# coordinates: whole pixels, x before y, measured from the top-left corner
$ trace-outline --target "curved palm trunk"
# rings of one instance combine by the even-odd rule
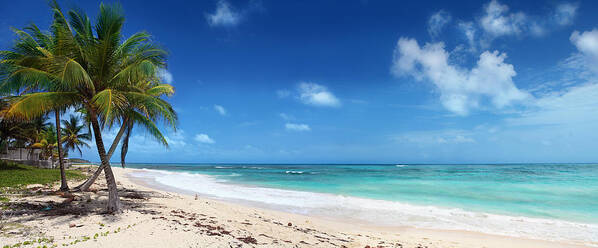
[[[83,191],[87,191],[96,180],[104,169],[104,164],[102,163],[96,170],[86,181],[74,188],[76,190]],[[113,154],[120,140],[126,129],[126,125],[123,124],[120,129],[111,146],[106,157],[107,157],[107,161],[110,161],[111,157]]]
[[[62,145],[61,135],[60,118],[60,113],[57,109],[55,112],[56,121],[57,143],[58,154],[61,178],[61,184],[60,191],[68,191],[69,189],[66,178],[64,164],[63,160]]]
[[[101,134],[101,130],[98,122],[96,113],[92,109],[88,109],[91,116],[91,122],[94,133],[97,148],[100,158],[101,162],[104,172],[108,189],[108,201],[106,209],[108,213],[117,213],[121,212],[121,204],[118,196],[118,192],[116,183],[114,175],[109,164]]]
[[[121,150],[121,164],[122,168],[125,168],[125,159],[128,151],[128,147],[129,141],[133,126],[133,122],[131,120],[129,123],[128,121],[126,133],[122,143]]]

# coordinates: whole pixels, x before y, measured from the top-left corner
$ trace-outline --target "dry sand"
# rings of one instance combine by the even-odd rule
[[[273,247],[458,247],[585,247],[580,245],[490,235],[470,232],[418,229],[406,227],[380,227],[351,222],[336,221],[310,216],[305,216],[230,203],[167,191],[168,189],[140,181],[126,175],[135,169],[114,168],[125,213],[117,215],[103,214],[102,209],[106,199],[105,183],[102,176],[89,192],[60,196],[43,187],[30,189],[33,194],[24,197],[20,195],[11,197],[11,204],[19,210],[3,210],[0,226],[0,247],[35,240],[34,244],[24,245],[20,247],[66,247]]]

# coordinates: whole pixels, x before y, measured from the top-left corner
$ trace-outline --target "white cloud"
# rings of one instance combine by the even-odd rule
[[[585,62],[591,64],[587,67],[598,69],[598,29],[593,29],[592,31],[588,31],[581,33],[578,31],[574,31],[570,37],[570,41],[574,44],[577,49],[587,61]]]
[[[593,29],[592,31],[588,31],[581,33],[578,31],[573,32],[570,38],[571,41],[576,47],[579,51],[585,54],[589,54],[594,56],[598,56],[598,29]]]
[[[431,37],[438,37],[445,26],[446,25],[450,22],[451,18],[451,17],[448,12],[444,11],[445,10],[440,10],[431,16],[428,21],[428,33],[429,33]]]
[[[577,11],[578,5],[570,3],[564,3],[557,5],[550,11],[542,15],[530,15],[520,11],[516,12],[510,10],[509,6],[503,4],[496,0],[493,0],[484,6],[483,12],[480,17],[473,21],[463,21],[457,22],[457,27],[465,36],[470,47],[471,52],[477,51],[478,47],[485,48],[489,47],[494,39],[501,37],[511,36],[515,36],[519,37],[528,35],[537,36],[542,36],[556,28],[572,24]]]
[[[470,48],[471,49],[475,50],[476,48],[476,29],[473,23],[474,22],[459,22],[458,27],[463,33],[465,37],[466,38]]]
[[[491,52],[487,51],[481,54],[477,64],[471,69],[465,69],[449,63],[449,53],[445,51],[443,43],[429,43],[421,48],[415,39],[400,38],[395,49],[391,72],[396,76],[410,75],[419,81],[430,81],[435,85],[440,94],[440,100],[444,107],[450,111],[460,115],[467,115],[471,109],[480,108],[483,100],[488,99],[495,108],[502,108],[511,104],[516,101],[523,100],[529,96],[529,94],[517,88],[512,80],[516,73],[513,66],[504,62],[506,55],[497,51]]]
[[[340,106],[340,102],[338,98],[335,97],[333,93],[332,93],[324,86],[317,84],[309,82],[303,82],[298,85],[299,98],[304,104],[316,106],[335,107]]]
[[[208,144],[212,144],[216,142],[206,134],[201,133],[196,135],[194,139],[198,142]]]
[[[572,24],[578,8],[578,4],[568,3],[562,3],[557,6],[554,15],[554,19],[556,23],[562,26],[568,25]]]
[[[169,71],[164,69],[160,69],[158,72],[158,77],[163,81],[169,84],[171,84],[173,81],[173,76]]]
[[[219,105],[214,105],[214,110],[216,110],[220,115],[225,116],[227,115],[227,111],[226,110],[223,106]]]
[[[480,25],[486,32],[495,37],[505,35],[509,35],[518,34],[522,32],[526,24],[527,18],[525,14],[521,12],[515,13],[509,13],[509,6],[500,4],[497,0],[493,0],[485,7],[485,14],[480,20]]]
[[[285,126],[286,130],[295,131],[309,131],[312,129],[306,124],[300,124],[290,123],[286,123]]]
[[[221,0],[217,2],[217,7],[214,13],[205,15],[210,26],[233,26],[237,25],[240,21],[241,17],[240,13],[235,11],[226,0]]]

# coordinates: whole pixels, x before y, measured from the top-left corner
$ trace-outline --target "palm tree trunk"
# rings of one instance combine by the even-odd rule
[[[56,110],[55,112],[56,122],[57,142],[57,146],[58,152],[59,162],[61,177],[61,184],[60,191],[68,191],[69,189],[66,178],[64,165],[63,161],[62,146],[61,134],[60,119],[60,111]]]
[[[104,168],[104,172],[108,189],[108,201],[106,209],[107,213],[118,213],[122,212],[120,200],[119,200],[117,187],[114,175],[109,164],[101,134],[101,130],[100,128],[95,110],[90,108],[88,109],[91,119],[92,128],[93,130],[97,148],[100,158],[101,164]]]
[[[133,122],[131,121],[127,123],[127,128],[125,136],[122,142],[121,149],[121,164],[122,168],[125,168],[126,163],[125,162],[126,156],[128,151],[128,147],[129,141],[131,134],[133,126]]]
[[[91,176],[84,182],[76,187],[75,186],[75,190],[83,191],[87,191],[96,180],[104,169],[104,165],[102,163]],[[126,129],[126,125],[123,124],[120,129],[111,146],[106,156],[108,161],[110,161],[111,157],[113,154],[120,140]]]

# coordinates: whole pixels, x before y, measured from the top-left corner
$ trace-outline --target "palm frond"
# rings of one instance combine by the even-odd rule
[[[41,92],[37,93],[33,93],[13,98],[12,104],[5,115],[10,118],[29,120],[49,112],[55,111],[57,109],[62,109],[74,105],[79,99],[79,95],[75,92]]]
[[[146,93],[152,96],[163,96],[161,95],[171,96],[173,95],[175,91],[173,86],[169,84],[159,84],[155,86],[154,86],[146,91]]]
[[[98,108],[99,112],[103,117],[104,120],[110,122],[114,120],[114,116],[121,112],[126,106],[127,100],[123,94],[115,90],[111,89],[105,89],[94,96],[92,100],[94,104]]]
[[[153,138],[161,144],[167,147],[168,147],[168,143],[166,139],[162,134],[154,122],[145,116],[135,111],[131,111],[129,114],[129,118],[135,123],[139,125],[145,129]]]
[[[145,94],[142,93],[130,92],[123,93],[126,97],[133,105],[135,107],[143,111],[149,118],[156,119],[160,118],[166,121],[172,128],[176,129],[177,123],[178,118],[176,113],[170,104],[164,100],[160,98]]]

